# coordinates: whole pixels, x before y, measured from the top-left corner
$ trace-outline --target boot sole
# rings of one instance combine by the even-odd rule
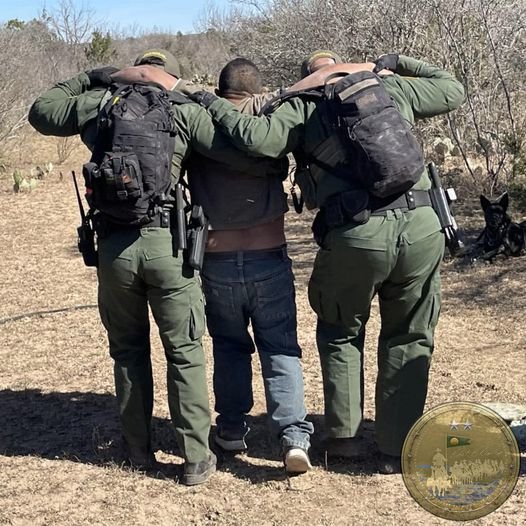
[[[287,472],[292,473],[304,473],[312,469],[312,466],[309,460],[306,456],[300,454],[296,455],[288,455],[285,460],[285,468]]]

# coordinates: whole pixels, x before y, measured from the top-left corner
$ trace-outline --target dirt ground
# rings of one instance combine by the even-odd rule
[[[305,289],[315,253],[309,230],[310,214],[288,214],[288,239],[296,277],[299,337],[303,349],[307,407],[316,428],[313,451],[314,470],[300,477],[286,478],[275,447],[268,438],[264,418],[264,398],[260,375],[255,372],[255,403],[252,416],[248,455],[220,459],[219,471],[206,485],[190,488],[176,483],[181,460],[170,425],[166,401],[164,356],[157,335],[153,332],[153,354],[156,389],[154,421],[154,446],[158,460],[163,464],[164,478],[154,478],[119,466],[119,436],[113,392],[112,363],[108,355],[106,339],[96,308],[96,278],[93,270],[84,267],[75,246],[78,211],[68,168],[79,171],[84,153],[78,149],[75,159],[56,169],[30,193],[13,194],[10,172],[0,180],[0,273],[1,279],[0,328],[1,347],[0,374],[0,525],[62,526],[83,525],[326,525],[439,525],[448,523],[427,513],[408,495],[400,475],[382,476],[374,472],[373,463],[326,462],[316,447],[323,432],[321,376],[315,342],[315,318],[308,305]],[[445,262],[443,269],[443,304],[431,374],[428,408],[450,400],[515,402],[526,404],[525,367],[526,331],[524,281],[526,262],[526,257],[473,266],[462,262]],[[510,499],[493,514],[472,523],[479,525],[526,525],[524,459],[522,475]],[[375,341],[378,334],[378,311],[375,303],[367,334],[366,371],[366,431],[372,431],[374,416]],[[459,220],[471,240],[481,228],[481,212],[466,205]],[[50,159],[54,145],[50,142],[29,160],[16,150],[11,153],[25,168]],[[211,347],[208,336],[204,342],[210,369]]]

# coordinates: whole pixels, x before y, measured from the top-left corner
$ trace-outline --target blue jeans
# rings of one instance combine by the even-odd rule
[[[305,420],[306,414],[300,348],[297,341],[295,295],[291,262],[284,245],[275,249],[206,254],[201,275],[205,295],[208,330],[213,340],[215,409],[218,414],[217,423],[218,429],[243,435],[246,428],[246,416],[253,406],[251,355],[257,347],[261,363],[268,415],[273,435],[280,440],[282,448],[294,447],[309,448],[313,425]],[[255,345],[248,331],[249,322],[253,330]]]

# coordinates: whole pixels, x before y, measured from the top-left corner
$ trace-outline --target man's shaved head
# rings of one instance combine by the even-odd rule
[[[222,95],[229,92],[236,92],[252,94],[261,93],[262,89],[262,79],[260,71],[254,63],[247,59],[243,58],[236,58],[225,65],[225,67],[220,72],[218,84],[218,94]]]

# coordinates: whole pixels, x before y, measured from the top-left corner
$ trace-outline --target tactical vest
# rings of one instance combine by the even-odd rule
[[[134,84],[115,87],[111,96],[99,113],[97,127],[97,134],[91,159],[83,168],[87,198],[91,208],[100,211],[112,222],[125,225],[144,225],[150,223],[159,211],[172,186],[171,165],[176,137],[176,132],[171,107],[174,102],[189,102],[184,96],[164,90],[160,86]]]

